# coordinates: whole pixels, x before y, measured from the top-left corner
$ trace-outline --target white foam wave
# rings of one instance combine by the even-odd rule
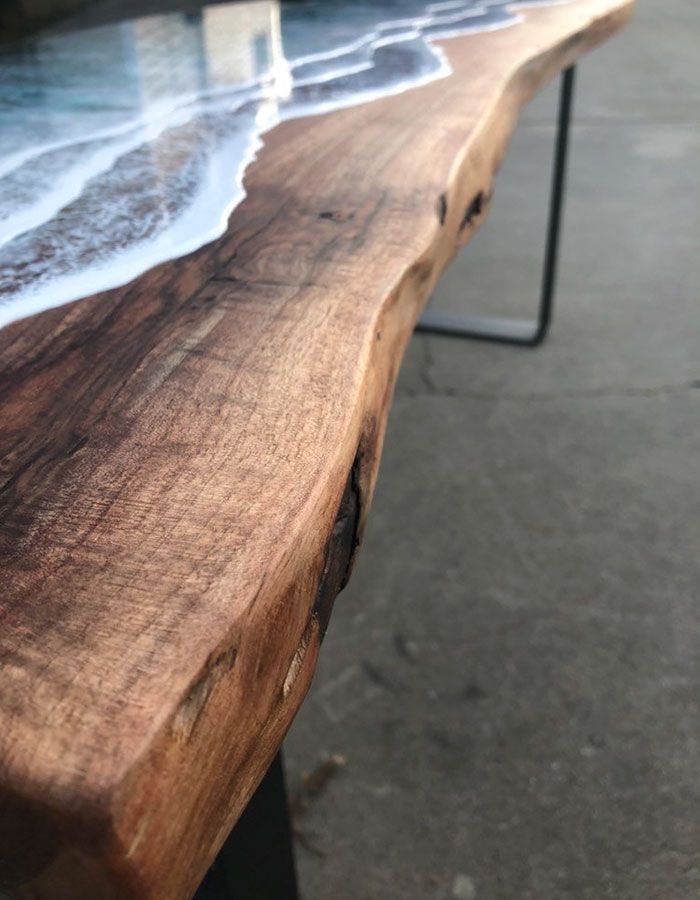
[[[315,115],[402,92],[450,74],[448,61],[435,39],[512,24],[519,19],[507,3],[496,0],[455,0],[427,4],[413,0],[372,5],[369,23],[348,3],[328,6],[336,11],[329,24],[297,19],[301,3],[289,9],[289,58],[280,58],[286,35],[276,4],[263,2],[205,8],[198,23],[167,15],[110,27],[48,41],[44,76],[24,72],[21,60],[0,61],[0,93],[10,90],[9,140],[19,144],[0,161],[0,327],[16,319],[125,284],[156,264],[190,253],[224,233],[232,212],[244,197],[244,172],[261,147],[263,134],[284,119]],[[101,68],[99,44],[123,50],[124,59]],[[24,82],[39,81],[43,103],[33,102]],[[318,41],[326,33],[328,46],[307,48],[303,40]]]

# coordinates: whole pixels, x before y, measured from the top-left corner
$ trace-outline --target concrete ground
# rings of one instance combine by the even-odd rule
[[[297,851],[304,900],[465,900],[696,900],[700,894],[700,222],[700,14],[696,0],[642,0],[628,32],[586,59],[580,69],[558,302],[552,337],[542,349],[530,351],[424,336],[413,339],[399,380],[369,529],[351,585],[338,599],[314,686],[286,742],[289,786],[332,753],[347,761],[308,804]],[[441,306],[525,315],[534,307],[540,262],[554,94],[551,90],[528,109],[498,184],[492,219],[444,278],[434,301]]]

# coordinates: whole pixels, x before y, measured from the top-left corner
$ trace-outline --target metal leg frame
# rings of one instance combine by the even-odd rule
[[[568,143],[575,75],[575,67],[571,66],[562,72],[558,112],[558,121],[552,177],[542,283],[538,315],[535,321],[483,316],[457,316],[430,309],[426,310],[416,326],[416,331],[533,347],[539,345],[547,335],[553,310],[560,230],[565,183]]]
[[[194,900],[298,900],[298,894],[291,829],[282,758],[280,751],[221,850],[196,893]]]

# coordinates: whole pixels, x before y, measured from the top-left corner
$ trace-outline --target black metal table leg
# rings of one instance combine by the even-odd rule
[[[453,315],[430,309],[426,310],[416,326],[416,331],[534,347],[540,344],[546,337],[551,320],[554,300],[559,241],[565,182],[568,144],[575,76],[575,67],[571,66],[562,73],[558,112],[558,121],[552,178],[542,283],[538,314],[535,322],[501,317]]]
[[[282,756],[280,751],[218,855],[195,895],[194,900],[298,900],[298,892],[292,840],[292,832],[286,791]]]

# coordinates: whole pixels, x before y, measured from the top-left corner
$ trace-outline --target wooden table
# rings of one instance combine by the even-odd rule
[[[568,4],[523,9],[519,26],[442,41],[453,74],[403,93],[315,118],[287,121],[272,130],[246,177],[247,194],[222,237],[190,255],[159,265],[123,287],[12,323],[0,331],[0,547],[2,567],[0,614],[0,886],[10,897],[55,899],[190,898],[280,746],[309,685],[335,597],[347,582],[367,518],[396,374],[421,308],[451,257],[472,236],[488,209],[493,182],[521,107],[549,79],[624,25],[632,0],[573,0]]]

